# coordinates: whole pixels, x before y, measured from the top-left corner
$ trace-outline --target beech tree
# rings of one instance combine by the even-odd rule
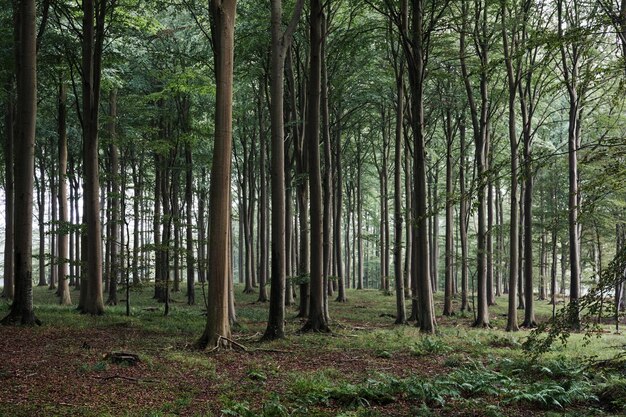
[[[272,35],[271,68],[271,84],[270,88],[271,102],[270,110],[271,126],[271,199],[272,203],[271,256],[271,286],[269,315],[267,327],[263,336],[263,340],[272,340],[284,337],[286,264],[287,260],[286,231],[285,156],[284,135],[284,76],[286,55],[303,8],[304,0],[298,0],[288,26],[283,32],[282,25],[283,12],[282,7],[282,0],[271,0],[271,31]]]
[[[310,40],[308,94],[307,106],[306,131],[310,193],[310,221],[311,225],[310,250],[311,261],[310,270],[310,287],[309,312],[307,321],[303,327],[303,331],[310,331],[329,332],[326,314],[324,312],[324,294],[325,290],[323,276],[323,228],[322,187],[319,143],[320,123],[321,59],[322,28],[323,12],[321,2],[317,0],[311,0],[309,21],[310,25]]]
[[[41,324],[35,316],[33,308],[32,267],[32,234],[34,171],[34,153],[37,104],[37,51],[36,2],[32,0],[21,0],[15,4],[15,48],[16,58],[15,62],[16,84],[16,124],[15,147],[15,203],[14,207],[15,225],[14,267],[15,275],[15,293],[9,314],[2,320],[2,324],[17,324],[28,325]]]
[[[215,139],[210,181],[209,202],[209,243],[208,262],[210,266],[207,278],[208,284],[208,297],[211,302],[208,307],[206,328],[199,341],[200,348],[219,346],[226,348],[230,346],[229,297],[231,260],[230,239],[231,194],[230,189],[232,142],[232,110],[234,47],[234,33],[236,9],[236,0],[211,0],[209,12],[210,12],[216,86]]]

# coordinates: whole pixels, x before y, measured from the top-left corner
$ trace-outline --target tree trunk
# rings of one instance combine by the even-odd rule
[[[162,262],[162,258],[161,225],[162,221],[161,214],[161,183],[163,180],[161,157],[155,151],[154,155],[155,177],[154,198],[153,221],[154,258],[155,266],[155,281],[154,294],[153,298],[159,300],[163,298],[164,287],[163,283]]]
[[[7,84],[7,98],[5,114],[5,145],[4,149],[5,165],[5,226],[4,259],[4,284],[2,296],[8,300],[13,300],[14,294],[14,254],[15,236],[14,229],[15,225],[14,204],[15,195],[14,172],[14,127],[15,107],[13,99],[12,76],[11,79]]]
[[[568,177],[569,181],[568,218],[570,263],[570,325],[572,329],[579,330],[581,325],[579,308],[581,267],[580,262],[580,242],[578,216],[579,209],[578,172],[578,160],[577,156],[579,141],[580,126],[578,117],[579,111],[578,74],[579,44],[572,45],[572,51],[566,51],[566,47],[563,37],[563,25],[564,21],[563,10],[563,0],[558,0],[558,34],[561,41],[560,51],[561,55],[561,67],[568,94],[569,107],[568,122]]]
[[[524,259],[525,255],[524,246],[524,235],[525,231],[524,226],[525,221],[524,206],[526,188],[525,181],[520,181],[521,188],[520,193],[520,198],[518,206],[519,208],[520,222],[518,229],[518,240],[517,244],[518,250],[518,267],[517,288],[518,298],[517,309],[523,310],[525,309],[524,284]]]
[[[39,168],[39,178],[36,183],[37,189],[38,215],[39,245],[39,254],[38,258],[39,274],[39,279],[38,286],[41,287],[48,285],[45,274],[46,266],[45,239],[45,199],[46,195],[45,190],[46,189],[45,184],[45,156],[43,148]]]
[[[69,180],[69,197],[68,201],[69,211],[69,222],[67,225],[69,232],[69,253],[68,264],[69,268],[68,272],[69,276],[69,287],[73,288],[76,284],[76,279],[77,275],[74,268],[77,258],[75,250],[75,235],[74,230],[76,223],[74,219],[75,218],[74,211],[74,201],[76,198],[74,192],[74,188],[72,185],[72,178],[75,174],[74,173],[73,161],[71,159],[69,163],[70,169],[70,174],[66,176],[66,181]]]
[[[529,328],[536,327],[537,324],[535,319],[534,310],[533,265],[533,253],[532,230],[533,226],[532,209],[533,179],[530,149],[530,139],[525,131],[524,138],[524,177],[525,181],[524,194],[524,207],[523,211],[524,219],[524,297],[525,301],[524,306],[524,320],[521,326]]]
[[[310,0],[310,69],[308,83],[308,94],[305,138],[307,142],[310,194],[311,253],[310,280],[310,303],[308,319],[301,330],[305,331],[328,332],[329,330],[323,306],[324,295],[323,266],[323,222],[322,192],[319,141],[320,131],[321,52],[323,11],[320,0]]]
[[[488,54],[487,11],[484,5],[476,19],[474,31],[476,52],[481,63],[480,82],[480,108],[475,101],[466,63],[466,52],[465,39],[467,27],[467,14],[468,8],[467,3],[463,1],[463,27],[460,38],[460,55],[461,67],[471,115],[475,148],[476,177],[478,226],[477,231],[477,299],[475,327],[489,327],[487,275],[487,222],[486,213],[487,209],[486,186],[488,179],[489,104],[488,85],[488,77],[486,72],[488,68]]]
[[[66,108],[66,87],[62,79],[59,86],[58,107],[58,138],[59,142],[58,146],[59,156],[59,185],[58,200],[59,206],[59,219],[60,225],[58,233],[58,277],[59,301],[61,305],[70,305],[71,301],[68,278],[69,272],[69,268],[67,260],[69,256],[69,235],[68,237],[69,229],[67,187],[67,153]]]
[[[452,156],[452,147],[454,140],[452,124],[452,117],[450,109],[448,108],[445,115],[446,153],[446,193],[445,197],[446,205],[446,216],[445,251],[445,281],[444,304],[443,315],[448,316],[453,314],[452,302],[453,292],[453,279],[454,257],[453,234],[454,225],[453,222],[453,195]]]
[[[203,166],[201,170],[201,182],[198,200],[198,245],[197,243],[198,251],[198,279],[200,283],[204,284],[206,280],[206,274],[207,268],[205,247],[206,249],[206,230],[205,213],[206,189],[207,184],[206,177],[206,168]],[[239,271],[240,277],[242,272],[241,263],[239,265]],[[240,233],[239,239],[242,240],[242,233]],[[240,247],[240,258],[241,256],[241,245]]]
[[[282,33],[281,25],[282,15],[282,0],[271,0],[271,27],[272,39],[271,64],[271,83],[270,87],[271,103],[270,107],[271,149],[271,197],[272,201],[271,222],[271,275],[270,302],[268,322],[266,330],[263,336],[263,340],[272,340],[284,337],[285,300],[287,295],[291,295],[291,289],[287,288],[290,294],[286,294],[286,265],[289,252],[286,245],[287,221],[291,221],[290,215],[287,217],[287,206],[291,203],[286,201],[285,190],[285,175],[286,167],[285,158],[283,110],[284,104],[284,80],[285,60],[291,38],[302,9],[303,1],[299,1],[286,33]]]
[[[394,57],[399,56],[399,60],[394,58],[396,65],[394,65],[396,86],[397,103],[396,101],[395,136],[394,178],[394,266],[396,301],[396,319],[395,324],[404,324],[407,322],[405,301],[405,294],[402,258],[403,213],[402,202],[402,167],[404,140],[403,132],[404,112],[404,57],[400,55],[398,50]],[[408,4],[406,0],[401,1],[401,18],[402,30],[406,31],[408,15]]]
[[[229,317],[229,292],[231,277],[229,272],[231,268],[230,229],[231,196],[230,187],[232,143],[232,106],[234,50],[234,32],[236,8],[236,0],[211,0],[210,7],[216,82],[215,138],[211,176],[209,207],[210,218],[208,262],[210,266],[208,277],[208,297],[210,301],[207,312],[207,324],[199,343],[202,348],[218,346],[229,347],[230,343],[227,339],[231,336]]]
[[[15,41],[20,47],[16,49],[17,97],[16,114],[15,161],[15,204],[14,208],[15,226],[14,266],[15,270],[15,293],[9,314],[0,322],[4,324],[18,324],[27,325],[40,324],[33,311],[32,266],[33,175],[34,169],[34,156],[37,104],[36,38],[36,2],[32,0],[22,0],[15,6]]]
[[[117,94],[117,90],[111,90],[109,98],[109,112],[108,129],[110,144],[110,164],[111,188],[110,203],[111,203],[109,220],[110,224],[110,235],[108,239],[110,246],[110,262],[109,291],[107,305],[117,305],[117,285],[120,268],[119,256],[120,252],[120,224],[121,220],[120,211],[120,189],[119,178],[120,174],[119,167],[119,149],[116,143]]]
[[[517,301],[518,257],[519,257],[518,234],[518,221],[519,217],[517,197],[518,179],[518,139],[516,131],[516,116],[515,112],[517,83],[518,77],[514,76],[512,61],[512,57],[509,48],[509,41],[506,32],[506,27],[503,23],[502,31],[504,55],[507,72],[508,92],[508,132],[510,148],[510,167],[511,171],[510,188],[510,207],[509,248],[509,264],[508,297],[507,331],[519,331],[516,305]],[[502,0],[501,5],[503,15],[502,18],[505,23],[507,19],[506,10],[506,2]]]
[[[132,160],[132,175],[134,192],[133,199],[133,248],[132,265],[133,285],[137,286],[142,283],[139,272],[140,262],[140,236],[143,232],[140,221],[141,219],[140,205],[143,191],[143,182],[139,174],[137,166],[141,157],[137,157],[135,148],[133,148],[131,152],[133,153]]]
[[[193,229],[193,165],[191,144],[188,140],[185,144],[185,164],[186,169],[185,186],[186,216],[186,273],[187,295],[187,301],[188,305],[195,305],[195,263],[194,252]]]
[[[361,138],[359,137],[356,144],[357,148],[357,162],[356,195],[355,195],[357,214],[357,228],[354,230],[353,234],[357,247],[357,253],[356,278],[357,282],[356,289],[359,290],[364,288],[364,284],[363,280],[364,276],[363,249],[362,229],[363,221],[363,207],[362,184],[362,173]]]
[[[344,271],[342,247],[342,228],[343,206],[343,171],[341,157],[341,137],[342,133],[340,115],[336,118],[339,125],[335,133],[335,153],[336,180],[335,195],[335,215],[333,223],[334,227],[334,239],[333,246],[335,253],[335,259],[337,272],[338,286],[338,294],[336,300],[338,302],[347,302],[347,298],[345,289],[347,284],[349,288],[350,279],[349,281],[348,267]],[[348,242],[346,236],[346,244]]]
[[[50,213],[49,218],[50,220],[49,233],[50,263],[49,290],[57,290],[57,266],[57,241],[58,223],[57,208],[58,199],[56,175],[56,165],[54,156],[55,154],[54,143],[50,143],[50,165],[49,169],[50,189]]]
[[[424,7],[423,0],[412,0],[413,7],[412,14],[412,40],[409,45],[405,41],[405,49],[410,52],[409,67],[409,77],[412,93],[411,98],[414,160],[413,175],[414,179],[415,199],[413,206],[413,236],[414,242],[413,255],[413,278],[417,284],[418,309],[419,317],[418,324],[422,333],[435,333],[435,322],[428,250],[428,232],[427,227],[428,211],[426,205],[427,194],[426,183],[426,154],[424,132],[424,105],[425,53],[423,21],[424,17]]]
[[[461,250],[461,312],[470,311],[471,309],[468,302],[469,279],[468,262],[468,198],[466,189],[465,170],[467,166],[465,156],[465,137],[466,133],[465,116],[463,115],[459,125],[460,143],[459,172],[460,195],[459,210],[459,223]]]
[[[84,276],[80,260],[84,259],[82,255],[82,234],[80,226],[81,224],[81,220],[79,210],[79,175],[77,171],[73,181],[74,196],[75,196],[74,202],[75,224],[76,228],[74,245],[75,245],[75,263],[74,267],[75,283],[75,290],[82,290],[82,280]]]
[[[82,114],[83,128],[83,154],[84,164],[83,200],[84,204],[83,215],[86,226],[86,234],[89,238],[85,240],[86,264],[87,279],[82,283],[87,285],[85,303],[82,307],[82,312],[94,315],[100,315],[104,313],[104,305],[102,291],[102,255],[101,224],[99,220],[99,173],[98,116],[100,92],[101,62],[105,28],[104,21],[107,14],[107,0],[97,0],[98,10],[94,10],[94,0],[84,0],[82,5],[83,11],[82,68],[82,82],[83,104]],[[94,27],[94,17],[97,22]]]
[[[268,206],[267,191],[266,168],[266,157],[267,141],[266,136],[262,102],[264,88],[262,84],[266,82],[266,76],[259,85],[257,105],[257,110],[259,121],[260,154],[259,159],[260,181],[259,210],[259,238],[260,242],[259,259],[259,293],[258,302],[268,302],[266,285],[267,281],[267,255],[268,233],[267,212]],[[284,216],[283,212],[280,216]]]

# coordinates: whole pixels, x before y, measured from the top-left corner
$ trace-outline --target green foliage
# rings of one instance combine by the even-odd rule
[[[412,355],[416,356],[420,356],[432,354],[444,354],[449,352],[453,349],[445,343],[442,339],[437,337],[425,336],[426,337],[421,337],[418,343],[410,347],[410,351]]]
[[[621,376],[611,375],[603,382],[595,388],[595,392],[599,401],[612,411],[626,411],[626,380]]]
[[[603,270],[600,280],[589,292],[579,299],[578,304],[570,302],[558,311],[554,318],[539,325],[530,335],[523,345],[524,349],[534,356],[540,355],[550,351],[556,341],[565,346],[573,331],[577,330],[574,318],[579,316],[585,330],[585,340],[589,343],[593,337],[599,337],[602,329],[597,319],[611,315],[618,318],[624,314],[616,310],[616,306],[610,299],[606,300],[606,295],[611,293],[617,285],[626,282],[626,277],[623,273],[626,268],[626,247],[621,252],[616,254],[606,269]]]

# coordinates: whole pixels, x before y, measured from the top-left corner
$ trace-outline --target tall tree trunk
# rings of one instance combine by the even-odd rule
[[[191,144],[188,140],[185,144],[185,161],[186,165],[185,190],[186,212],[186,273],[187,295],[187,301],[188,305],[195,305],[195,265],[193,233],[193,165]]]
[[[271,0],[271,32],[272,36],[271,67],[271,81],[270,90],[271,100],[270,111],[271,145],[271,166],[270,164],[272,210],[271,215],[271,274],[270,303],[268,323],[263,340],[273,340],[279,338],[284,338],[284,326],[286,291],[286,268],[288,253],[286,242],[287,222],[292,220],[287,214],[287,207],[291,203],[286,201],[285,188],[285,158],[283,109],[284,105],[284,83],[285,61],[292,35],[301,13],[303,1],[299,0],[286,32],[282,33],[282,0]],[[288,288],[290,296],[292,290]]]
[[[107,0],[96,0],[97,11],[94,4],[94,0],[84,0],[82,5],[83,11],[82,68],[82,84],[83,106],[82,110],[83,134],[83,153],[84,165],[83,200],[84,204],[83,215],[86,226],[86,234],[89,238],[85,240],[86,246],[86,264],[87,280],[83,283],[87,285],[85,303],[82,307],[82,312],[94,315],[100,315],[104,313],[104,305],[102,291],[102,255],[101,224],[99,220],[99,173],[98,117],[100,89],[102,49],[105,33],[104,21],[107,14]]]
[[[38,286],[41,287],[48,285],[45,274],[46,265],[45,240],[46,235],[45,230],[45,206],[46,197],[45,176],[46,178],[45,169],[45,156],[43,148],[39,168],[39,178],[36,182],[37,190],[38,214],[39,246],[39,254],[38,258],[39,272],[39,279]]]
[[[323,266],[323,221],[322,192],[319,141],[320,131],[320,101],[321,79],[321,55],[323,10],[320,0],[310,0],[310,42],[308,92],[306,127],[305,139],[307,143],[310,192],[310,196],[311,250],[309,316],[302,329],[304,331],[313,331],[328,332],[329,330],[323,306],[324,295]]]
[[[73,181],[74,196],[75,196],[74,202],[75,224],[77,230],[75,232],[75,263],[74,267],[75,283],[75,290],[82,290],[82,280],[84,276],[83,273],[80,260],[83,259],[81,249],[82,251],[82,233],[80,229],[81,221],[79,210],[79,175],[76,171]]]
[[[413,0],[411,42],[405,42],[405,50],[409,59],[409,78],[411,86],[411,99],[414,161],[413,174],[414,179],[415,199],[413,206],[413,236],[414,242],[413,255],[413,278],[417,283],[418,310],[419,316],[418,324],[422,333],[435,333],[435,322],[428,250],[428,232],[427,227],[428,211],[426,205],[427,194],[426,183],[426,154],[424,132],[424,101],[423,97],[424,89],[426,52],[424,42],[424,4],[423,0]]]
[[[40,324],[33,311],[32,268],[32,236],[34,152],[37,103],[36,12],[36,2],[32,0],[20,0],[15,7],[15,43],[20,46],[16,50],[17,95],[15,151],[15,204],[14,208],[15,226],[14,264],[15,272],[15,293],[9,314],[2,320],[1,324],[18,324],[27,325]]]
[[[330,279],[332,272],[331,264],[332,260],[332,240],[331,236],[332,218],[332,205],[333,205],[331,188],[332,182],[332,166],[329,112],[328,81],[326,55],[326,36],[328,23],[325,13],[321,14],[321,34],[320,69],[321,73],[320,86],[320,103],[323,155],[322,200],[322,247],[323,253],[322,260],[323,310],[326,322],[330,322],[328,307],[328,298],[333,295],[332,283]],[[326,1],[326,7],[330,8],[330,1]]]
[[[453,314],[452,302],[453,292],[454,247],[453,244],[453,231],[454,227],[453,220],[453,195],[452,156],[452,147],[454,139],[452,124],[452,117],[450,109],[448,108],[445,115],[446,151],[446,194],[445,196],[446,206],[445,219],[446,217],[445,250],[445,281],[444,304],[443,315],[449,316]]]
[[[198,279],[200,283],[204,284],[206,280],[207,263],[206,262],[206,238],[207,234],[205,216],[206,186],[207,186],[206,175],[206,168],[203,166],[201,170],[201,182],[198,200],[198,242],[197,246],[198,256]],[[239,267],[239,274],[242,275],[241,261]],[[242,237],[242,233],[240,233],[239,238],[241,241]],[[240,247],[240,254],[241,252],[241,245]]]
[[[403,213],[402,202],[402,165],[404,141],[403,131],[404,113],[404,57],[397,51],[393,56],[400,58],[393,60],[397,63],[394,66],[395,73],[397,102],[396,103],[394,171],[394,244],[394,268],[396,300],[396,324],[404,324],[407,322],[405,301],[405,294],[402,258]],[[402,32],[405,32],[408,25],[408,4],[406,0],[401,1],[401,18]]]
[[[154,198],[153,221],[154,258],[155,266],[155,284],[154,299],[160,300],[164,297],[162,295],[164,291],[162,258],[161,225],[162,221],[161,214],[161,192],[162,188],[161,186],[163,174],[162,169],[161,157],[155,151],[154,156],[155,175]]]
[[[172,292],[180,292],[180,251],[181,229],[180,231],[181,220],[179,203],[180,189],[180,172],[178,158],[179,149],[176,149],[175,154],[176,154],[174,164],[172,176],[171,195],[170,199],[171,203],[171,221],[173,228],[174,242],[172,255],[174,259],[173,266],[173,270],[174,274],[173,279]]]
[[[109,291],[107,305],[117,305],[117,285],[120,268],[119,256],[120,254],[120,224],[121,220],[120,211],[120,189],[119,178],[120,174],[119,165],[119,149],[116,143],[117,138],[116,131],[117,105],[117,92],[114,88],[110,93],[109,98],[109,112],[108,129],[110,144],[110,172],[111,178],[110,215],[109,219],[110,225],[110,236],[107,237],[110,244],[110,264]]]
[[[69,167],[70,174],[66,176],[66,181],[69,180],[69,198],[67,203],[69,207],[69,222],[66,227],[69,229],[69,256],[68,261],[69,287],[75,287],[76,283],[76,274],[74,265],[75,265],[77,257],[75,251],[75,238],[74,227],[76,223],[74,219],[75,218],[74,211],[74,201],[76,198],[74,192],[74,188],[72,185],[72,178],[75,174],[74,173],[73,161],[71,159],[69,163],[70,169]]]
[[[69,235],[68,203],[67,192],[67,153],[66,108],[66,87],[62,79],[59,86],[58,107],[58,129],[59,173],[59,190],[58,194],[59,204],[59,219],[60,225],[58,233],[58,278],[59,300],[61,305],[70,305],[71,301],[68,278],[69,272],[69,266],[67,260],[69,256]]]
[[[49,171],[50,187],[50,223],[49,230],[50,264],[49,289],[52,290],[57,290],[57,268],[58,264],[57,249],[58,215],[57,205],[58,199],[56,173],[56,165],[54,156],[55,154],[54,143],[50,143],[50,157],[51,155]]]
[[[234,50],[234,32],[236,8],[236,0],[211,0],[210,9],[217,92],[216,90],[215,137],[210,189],[209,208],[209,243],[208,262],[210,266],[208,277],[208,298],[210,302],[208,306],[206,328],[199,342],[200,347],[214,346],[229,347],[230,330],[229,313],[229,289],[231,278],[229,271],[231,267],[230,231],[231,195],[230,188],[232,141],[232,106]]]
[[[545,300],[547,297],[546,283],[547,269],[547,261],[548,253],[546,232],[542,231],[541,237],[540,262],[541,262],[540,269],[540,276],[539,295],[538,300]]]
[[[334,231],[333,247],[335,252],[335,259],[337,272],[338,286],[338,294],[336,300],[338,302],[347,302],[346,290],[346,284],[349,288],[349,276],[347,267],[344,271],[342,247],[342,228],[343,206],[343,171],[341,157],[341,137],[342,133],[341,122],[341,116],[336,117],[338,125],[335,132],[334,139],[334,156],[335,160],[334,165],[336,169],[335,192],[335,214],[333,223]]]
[[[581,268],[580,263],[580,252],[578,214],[579,210],[578,169],[578,159],[577,155],[579,142],[580,122],[578,118],[580,101],[578,91],[579,44],[574,44],[571,51],[567,51],[563,31],[564,18],[563,7],[563,0],[558,0],[558,34],[561,41],[560,47],[561,57],[561,68],[568,93],[569,108],[568,121],[568,177],[569,181],[568,218],[570,262],[570,324],[573,330],[580,330],[580,315],[579,308]],[[570,12],[566,11],[566,15]]]
[[[517,244],[519,257],[518,258],[518,264],[517,271],[518,269],[517,288],[518,298],[517,309],[523,310],[525,309],[524,284],[524,259],[525,255],[524,246],[524,236],[525,232],[524,225],[525,221],[524,206],[526,188],[525,181],[521,181],[520,199],[518,204],[520,217],[520,223],[518,229],[518,240]]]
[[[504,55],[507,73],[508,93],[508,132],[510,148],[510,170],[511,168],[510,191],[509,264],[508,297],[507,331],[519,331],[516,305],[517,301],[518,258],[519,258],[518,234],[519,230],[518,225],[519,214],[517,196],[518,198],[518,139],[516,131],[516,116],[515,112],[517,84],[519,77],[513,72],[512,56],[509,46],[509,38],[506,33],[506,25],[503,23],[502,27],[502,31]],[[507,21],[507,9],[506,2],[502,0],[501,5],[503,22]]]
[[[487,291],[488,305],[492,306],[496,304],[495,297],[495,291],[494,250],[494,221],[498,222],[494,217],[494,206],[495,202],[494,193],[493,174],[489,171],[487,182],[487,236],[486,240],[487,246]],[[488,161],[491,161],[491,152],[489,152]],[[493,168],[488,167],[488,171]],[[491,148],[491,144],[489,144],[490,150]]]
[[[356,190],[355,201],[356,199],[357,219],[357,227],[353,233],[354,239],[356,239],[357,253],[356,277],[357,282],[356,289],[359,290],[364,288],[363,278],[364,279],[363,241],[362,237],[363,213],[362,177],[362,157],[361,138],[359,137],[356,144],[357,148],[357,167]]]
[[[265,128],[265,121],[263,111],[263,93],[265,89],[262,84],[266,82],[266,77],[260,81],[257,103],[257,110],[259,121],[260,154],[259,159],[260,181],[259,210],[259,238],[260,242],[259,259],[259,293],[258,302],[268,302],[266,285],[267,281],[267,263],[268,225],[267,220],[268,200],[267,196],[266,163],[266,156],[267,142]]]
[[[468,302],[469,279],[468,262],[468,197],[466,189],[465,170],[467,165],[465,155],[465,139],[466,135],[465,116],[463,115],[461,119],[459,128],[460,140],[459,175],[460,192],[459,211],[459,225],[461,249],[461,312],[470,311],[471,309]]]
[[[133,199],[133,248],[132,265],[133,285],[137,286],[141,283],[140,272],[139,274],[140,262],[140,244],[140,236],[144,233],[140,223],[141,219],[140,205],[143,191],[143,181],[139,174],[139,170],[137,166],[140,158],[136,154],[136,150],[133,146],[132,151],[132,176],[134,192]]]
[[[415,284],[417,283],[412,278],[412,249],[413,245],[412,230],[412,212],[413,192],[411,176],[412,169],[409,148],[409,136],[407,130],[404,130],[405,144],[404,142],[405,152],[404,164],[405,176],[405,198],[406,202],[405,209],[405,214],[407,218],[405,230],[406,238],[405,262],[404,271],[405,299],[406,298],[411,300],[411,314],[408,320],[413,321],[417,319],[417,294]]]
[[[477,178],[476,184],[477,192],[477,217],[478,221],[477,236],[477,299],[475,327],[489,327],[487,275],[487,224],[486,213],[487,209],[486,188],[488,180],[489,102],[487,68],[488,70],[488,46],[487,15],[486,6],[482,4],[477,15],[474,31],[476,50],[477,55],[481,63],[480,82],[480,106],[476,103],[466,63],[466,46],[467,16],[468,8],[467,3],[463,2],[462,10],[463,16],[463,27],[460,38],[460,54],[461,68],[471,114],[475,151],[476,172]]]
[[[5,165],[5,229],[4,256],[4,284],[2,296],[9,300],[13,300],[14,294],[14,275],[15,271],[14,264],[14,253],[15,235],[14,230],[15,224],[14,205],[15,195],[14,172],[14,127],[15,107],[13,99],[13,83],[12,78],[7,84],[7,98],[5,114],[5,145],[4,149]]]
[[[431,188],[432,204],[431,209],[432,213],[430,217],[432,226],[430,230],[431,234],[430,250],[431,258],[430,262],[431,264],[431,277],[433,292],[438,292],[439,282],[439,276],[438,272],[439,268],[439,218],[438,207],[439,203],[438,190],[438,184],[439,172],[438,167],[434,166],[434,172],[431,176],[432,182]]]
[[[558,235],[557,237],[558,229],[556,224],[552,226],[551,237],[551,257],[552,255],[551,264],[551,274],[550,297],[550,304],[554,306],[556,305],[556,298],[557,276],[557,243]],[[554,198],[552,203],[556,204],[556,199]]]
[[[532,232],[533,224],[532,211],[533,177],[530,150],[530,138],[524,133],[524,166],[523,164],[525,184],[524,191],[524,207],[523,211],[524,221],[524,297],[525,301],[524,306],[524,320],[521,326],[529,328],[537,327],[534,312],[533,264],[533,251]]]

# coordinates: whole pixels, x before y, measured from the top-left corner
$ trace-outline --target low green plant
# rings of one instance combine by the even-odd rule
[[[256,417],[259,415],[251,409],[248,402],[232,402],[228,404],[220,411],[223,416],[240,417]]]
[[[595,393],[600,403],[611,411],[626,411],[626,379],[619,376],[611,375],[603,382],[595,388]]]
[[[435,337],[430,337],[422,337],[416,345],[410,347],[411,354],[415,356],[422,356],[432,354],[444,354],[450,352],[452,349],[452,347],[446,344],[441,338]]]
[[[546,408],[555,408],[562,409],[566,406],[579,403],[598,402],[598,397],[592,392],[592,385],[586,381],[577,381],[570,383],[559,384],[558,382],[550,380],[543,380],[532,384],[522,385],[517,389],[512,389],[507,394],[506,402],[515,403],[520,403],[524,402],[540,406]]]

